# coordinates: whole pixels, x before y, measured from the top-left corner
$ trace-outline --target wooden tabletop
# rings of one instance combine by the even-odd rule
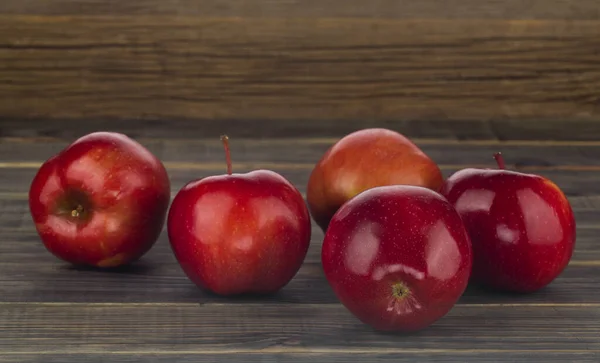
[[[295,278],[278,294],[264,298],[222,298],[200,291],[185,277],[170,251],[166,233],[143,259],[131,266],[114,271],[75,269],[51,256],[42,246],[29,216],[27,198],[29,184],[40,163],[73,140],[69,136],[6,136],[0,139],[0,346],[0,361],[5,362],[267,362],[339,362],[362,361],[410,362],[423,361],[450,362],[598,362],[600,355],[600,249],[598,241],[600,209],[598,190],[600,179],[600,141],[554,141],[526,138],[517,140],[437,138],[414,138],[415,142],[439,164],[445,175],[465,166],[493,166],[493,152],[502,151],[509,167],[547,175],[567,193],[577,218],[577,247],[569,268],[546,289],[527,295],[500,294],[469,288],[451,312],[432,326],[418,333],[407,335],[378,333],[356,320],[336,299],[320,268],[320,250],[323,234],[314,223],[310,250],[303,266]],[[277,171],[289,179],[304,193],[309,173],[315,162],[338,137],[299,137],[239,137],[230,139],[235,170],[239,172],[262,167]],[[163,160],[171,177],[173,195],[188,180],[225,172],[224,155],[218,137],[200,138],[190,137],[166,138],[143,136],[161,129],[150,126],[135,137]],[[400,123],[392,126],[395,130],[406,131]],[[4,133],[16,132],[13,127]]]
[[[597,0],[285,0],[1,0],[0,5],[0,362],[88,363],[247,362],[524,362],[600,362],[600,345],[600,7]],[[546,175],[566,191],[577,219],[577,247],[570,265],[550,287],[530,295],[498,294],[469,288],[454,309],[430,328],[412,335],[381,334],[360,323],[339,304],[324,278],[319,262],[323,233],[314,225],[310,251],[300,272],[279,294],[266,298],[223,299],[201,292],[184,276],[169,249],[166,233],[143,259],[132,266],[115,271],[77,270],[51,256],[43,247],[28,216],[27,191],[39,164],[80,135],[96,130],[120,131],[139,140],[166,163],[174,193],[189,180],[226,171],[219,135],[229,134],[236,171],[265,167],[280,172],[304,192],[311,167],[333,142],[347,133],[365,127],[387,127],[408,135],[441,166],[445,176],[464,166],[494,166],[492,153],[502,151],[509,166]]]

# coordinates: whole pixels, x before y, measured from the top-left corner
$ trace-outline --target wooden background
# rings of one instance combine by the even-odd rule
[[[5,0],[0,3],[0,116],[7,118],[130,119],[220,119],[322,121],[458,120],[462,121],[521,120],[597,121],[600,114],[600,6],[596,0],[423,0],[352,0],[310,1],[228,0]]]
[[[368,0],[245,0],[1,0],[0,5],[0,362],[279,362],[434,362],[600,362],[600,192],[600,3],[595,0]],[[218,135],[230,134],[235,169],[239,172],[264,167],[282,173],[304,193],[311,168],[326,149],[342,135],[364,127],[387,127],[407,134],[441,166],[445,176],[465,166],[493,166],[492,153],[502,151],[510,167],[545,175],[555,181],[568,195],[577,217],[577,248],[570,266],[550,287],[532,295],[497,294],[470,288],[450,314],[428,329],[410,336],[377,333],[358,322],[336,301],[318,265],[323,235],[314,223],[310,252],[300,272],[281,293],[267,298],[223,299],[199,291],[182,273],[171,254],[165,232],[145,258],[134,266],[110,272],[74,269],[56,260],[43,249],[31,223],[27,203],[28,186],[40,163],[82,134],[98,130],[120,131],[136,138],[166,163],[175,193],[186,181],[226,171]]]

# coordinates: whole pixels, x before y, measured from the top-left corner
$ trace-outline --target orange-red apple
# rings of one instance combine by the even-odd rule
[[[366,190],[377,186],[398,185],[406,185],[419,186],[438,191],[443,184],[443,177],[438,165],[415,144],[406,137],[399,133],[391,130],[379,128],[372,128],[357,131],[345,136],[337,142],[323,155],[314,168],[310,176],[307,189],[307,199],[309,208],[313,218],[324,232],[327,228],[330,220],[339,207],[353,197]]]

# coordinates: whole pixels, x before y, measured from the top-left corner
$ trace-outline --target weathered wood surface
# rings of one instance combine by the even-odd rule
[[[475,351],[447,350],[428,351],[412,350],[402,350],[402,352],[376,353],[350,351],[346,353],[333,353],[318,351],[312,351],[308,353],[297,352],[289,353],[267,352],[259,355],[244,353],[242,361],[240,354],[230,353],[177,352],[163,356],[152,353],[128,352],[122,354],[90,353],[76,353],[72,359],[76,362],[107,362],[107,356],[110,363],[170,363],[174,362],[189,363],[205,362],[218,363],[228,363],[241,361],[251,363],[308,363],[328,361],[337,363],[358,362],[404,363],[423,362],[462,362],[469,361],[485,363],[509,362],[586,363],[598,363],[598,353],[591,351],[579,351],[545,350],[510,352],[500,352],[493,350],[479,350]],[[18,353],[4,356],[1,361],[7,363],[65,363],[65,355],[49,353],[42,356]]]
[[[403,349],[434,350],[468,349],[477,350],[529,349],[533,346],[540,350],[557,350],[559,345],[569,350],[600,351],[600,340],[597,333],[600,328],[600,309],[564,307],[551,309],[537,307],[514,307],[458,306],[442,320],[426,332],[414,334],[410,338],[397,334],[382,335],[364,327],[339,305],[255,304],[155,304],[151,305],[59,304],[10,303],[3,305],[2,314],[5,326],[1,334],[10,334],[16,346],[12,352],[30,352],[30,343],[35,342],[36,349],[59,353],[69,344],[73,352],[108,352],[122,350],[148,352],[180,350],[205,354],[215,351],[237,350],[241,353],[252,353],[262,349],[280,351],[287,350],[305,352],[324,350],[331,352],[390,352],[402,355]],[[58,334],[50,335],[46,329],[39,329],[42,322]],[[31,320],[23,321],[22,316],[29,316]]]
[[[86,118],[81,120],[63,119],[32,118],[22,119],[7,118],[0,116],[0,136],[18,138],[45,138],[66,137],[70,139],[93,131],[104,130],[119,131],[138,138],[168,138],[181,140],[217,138],[224,133],[236,138],[246,138],[275,140],[295,138],[299,136],[316,138],[331,137],[340,137],[350,132],[367,127],[386,127],[400,132],[412,138],[432,138],[438,140],[462,140],[491,141],[520,140],[545,141],[550,140],[568,142],[578,141],[595,142],[600,139],[600,129],[596,120],[581,120],[574,118],[563,120],[535,119],[528,120],[518,119],[456,120],[449,121],[443,117],[429,120],[413,119],[378,120],[358,117],[353,119],[337,120],[320,120],[316,123],[306,119],[283,122],[277,119],[165,119],[153,119]]]
[[[526,2],[515,0],[424,0],[420,1],[400,0],[375,0],[367,2],[359,0],[299,0],[277,1],[253,0],[207,0],[203,1],[185,0],[5,0],[0,3],[0,13],[13,14],[68,15],[190,15],[218,17],[368,17],[402,19],[422,18],[465,19],[556,19],[595,20],[600,17],[600,10],[595,0],[530,0]]]
[[[494,166],[491,153],[502,150],[509,165],[550,176],[566,192],[575,210],[578,226],[577,248],[571,264],[557,280],[544,290],[528,295],[501,294],[470,287],[453,310],[432,327],[413,335],[380,334],[359,323],[339,304],[324,278],[319,261],[323,233],[314,225],[310,250],[303,266],[295,278],[279,293],[267,297],[223,298],[198,290],[182,273],[170,250],[165,232],[144,259],[129,267],[110,271],[75,269],[57,260],[42,247],[28,215],[27,190],[38,165],[69,142],[72,134],[65,130],[48,138],[0,138],[0,362],[195,362],[199,361],[226,362],[243,360],[249,362],[348,362],[357,360],[391,362],[501,362],[524,361],[564,362],[596,362],[600,360],[600,243],[600,167],[596,161],[600,155],[600,141],[580,142],[416,139],[417,144],[441,165],[445,175],[465,166]],[[280,172],[304,192],[311,167],[336,138],[299,137],[289,139],[231,139],[232,155],[239,172],[255,167],[267,167]],[[165,162],[173,183],[173,194],[186,182],[194,178],[224,172],[222,149],[218,139],[162,139],[146,135],[140,141]]]
[[[223,119],[296,121],[345,123],[349,120],[472,120],[598,121],[600,117],[600,37],[600,19],[597,3],[591,0],[575,3],[562,0],[526,2],[513,6],[489,0],[475,7],[454,5],[440,1],[413,2],[405,16],[400,15],[408,1],[389,7],[392,1],[364,2],[353,1],[353,5],[322,5],[321,9],[297,1],[256,7],[239,1],[202,3],[186,8],[192,2],[130,1],[113,2],[85,1],[8,1],[0,5],[0,116],[22,120],[37,117],[76,119],[192,119],[197,123]],[[454,9],[448,16],[445,9]]]

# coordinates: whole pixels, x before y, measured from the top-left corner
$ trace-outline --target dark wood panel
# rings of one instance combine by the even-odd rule
[[[428,20],[395,21],[371,19],[233,19],[168,16],[87,17],[83,16],[34,16],[4,15],[0,22],[0,117],[98,118],[203,119],[286,120],[327,120],[341,122],[345,120],[469,120],[528,119],[541,120],[599,120],[600,72],[597,65],[600,60],[600,21]]]
[[[194,304],[163,306],[149,305],[45,304],[3,304],[0,313],[0,338],[5,353],[18,352],[33,353],[37,351],[61,353],[67,346],[71,352],[95,352],[99,353],[138,352],[145,353],[167,351],[172,354],[180,351],[199,355],[213,352],[252,353],[261,350],[265,352],[293,353],[323,350],[328,353],[402,353],[406,350],[425,356],[432,354],[473,353],[490,351],[511,352],[536,350],[541,352],[559,350],[585,353],[600,352],[600,309],[575,307],[513,307],[457,306],[451,312],[428,329],[412,335],[380,334],[359,322],[340,305],[266,305],[260,304],[230,305],[204,305]]]
[[[19,260],[35,261],[40,253],[45,256],[43,248],[39,243],[39,239],[36,234],[31,222],[27,220],[21,228],[15,229],[3,226],[0,234],[3,244],[0,249],[4,253],[0,256],[0,260],[4,263],[12,262]],[[598,231],[597,225],[593,225],[594,228],[578,228],[577,233],[577,243],[574,260],[581,261],[589,261],[592,259],[596,259],[600,260],[600,246],[597,241]],[[311,242],[311,246],[306,259],[307,262],[316,262],[320,261],[320,248],[323,238],[323,232],[313,223],[313,230]],[[163,232],[152,252],[160,259],[167,255],[170,257],[171,252],[168,246],[166,231]],[[29,216],[23,216],[24,219],[29,219]],[[49,260],[50,263],[55,260]]]
[[[574,170],[534,170],[538,174],[543,175],[554,181],[573,201],[575,207],[581,204],[583,208],[597,206],[600,202],[599,197],[593,195],[598,194],[598,186],[600,182],[600,171]],[[219,163],[212,163],[208,164],[166,164],[171,182],[171,189],[172,197],[184,185],[191,180],[217,174],[225,173],[225,166],[221,167]],[[0,195],[4,195],[6,199],[12,199],[11,194],[17,199],[25,198],[31,182],[37,171],[36,167],[25,165],[25,168],[0,168],[2,175],[0,179]],[[293,183],[304,194],[312,165],[283,165],[259,163],[248,163],[233,170],[237,172],[244,172],[257,168],[266,167],[279,173]],[[446,177],[458,169],[450,167],[443,169],[443,173]]]
[[[494,167],[496,164],[492,156],[494,152],[502,151],[508,168],[538,166],[545,167],[558,166],[597,166],[600,159],[600,142],[596,144],[546,144],[533,142],[529,144],[505,142],[490,142],[486,144],[424,139],[412,139],[416,144],[436,162],[443,165],[468,165]],[[307,169],[319,160],[329,147],[336,142],[339,138],[319,138],[268,140],[260,139],[230,138],[230,147],[234,163],[254,163],[259,162],[304,164]],[[195,140],[179,140],[137,139],[146,147],[164,162],[173,162],[224,163],[224,155],[223,146],[218,137]],[[24,139],[5,138],[0,140],[0,162],[41,162],[58,152],[75,139],[62,140]]]
[[[29,230],[33,230],[33,223],[29,214],[28,202],[26,193],[20,194],[10,194],[17,196],[14,198],[7,198],[0,194],[0,228],[7,232],[18,233],[21,231],[25,232]],[[586,208],[586,201],[591,198],[577,197],[571,198],[577,224],[579,230],[587,229],[596,230],[600,230],[600,213],[595,202],[591,208]],[[315,223],[312,228],[319,229]]]
[[[281,1],[259,0],[210,0],[201,2],[189,0],[42,0],[4,0],[0,5],[0,13],[17,14],[38,14],[75,15],[84,14],[95,15],[150,14],[173,15],[196,15],[210,17],[312,17],[320,18],[341,17],[414,18],[464,18],[512,19],[600,19],[600,9],[594,0],[535,0],[531,1],[507,0],[502,1],[492,0],[423,0],[419,1],[399,0],[377,0],[366,2],[358,0],[336,0],[324,2],[317,0],[295,0]]]
[[[75,123],[72,119],[44,118],[7,118],[0,115],[0,136],[38,138],[56,137],[72,139],[93,131],[104,130],[119,131],[135,137],[171,138],[193,140],[210,137],[217,138],[224,132],[233,138],[245,137],[269,139],[285,139],[301,137],[340,137],[350,132],[367,127],[385,127],[399,131],[410,137],[452,140],[528,140],[597,141],[600,137],[600,123],[593,120],[581,120],[568,118],[568,123],[564,120],[534,119],[529,120],[500,118],[496,119],[460,120],[452,119],[450,123],[444,116],[437,119],[405,119],[383,120],[358,117],[341,121],[333,119],[310,122],[306,119],[282,122],[276,119],[171,119],[162,119],[142,117],[137,119],[87,118]]]
[[[263,297],[249,296],[230,298],[219,297],[199,289],[186,278],[174,262],[160,261],[149,256],[131,267],[117,271],[92,271],[74,270],[41,254],[34,260],[17,263],[5,263],[1,270],[0,286],[1,302],[48,302],[81,303],[85,302],[128,303],[136,302],[149,303],[158,303],[245,304],[249,303],[270,304],[286,303],[291,304],[335,304],[339,303],[321,272],[320,263],[305,263],[295,278],[277,294]],[[494,305],[501,304],[537,305],[544,304],[555,306],[574,304],[600,304],[600,294],[598,290],[600,268],[596,266],[579,266],[575,265],[568,268],[564,273],[545,289],[529,295],[515,295],[498,293],[470,285],[459,301],[459,305],[472,304]]]
[[[151,251],[139,261],[129,267],[110,271],[87,269],[76,269],[54,257],[45,250],[33,229],[11,231],[4,227],[0,233],[0,301],[77,302],[194,302],[211,303],[229,301],[198,290],[185,276],[173,256],[165,231]],[[479,303],[483,304],[514,303],[532,304],[539,303],[600,303],[600,291],[594,287],[600,283],[600,248],[597,242],[598,230],[579,230],[576,250],[571,264],[551,286],[534,294],[524,295],[500,294],[471,287],[461,299],[461,303]],[[320,264],[320,251],[323,233],[314,226],[311,245],[303,266],[293,280],[278,294],[266,298],[234,300],[242,303],[250,301],[276,303],[280,302],[299,303],[338,303],[323,275]]]
[[[511,352],[505,350],[481,352],[477,351],[459,350],[415,352],[407,349],[400,352],[385,353],[381,352],[368,353],[362,352],[353,352],[345,353],[341,352],[331,353],[322,352],[296,353],[255,352],[243,355],[243,362],[252,363],[308,363],[319,362],[346,363],[356,361],[365,362],[398,363],[428,362],[433,363],[473,361],[483,363],[534,362],[561,363],[569,362],[586,363],[597,363],[600,359],[600,353],[589,351],[566,351],[556,350],[542,351],[533,349],[529,351]],[[4,354],[0,358],[0,362],[7,363],[78,363],[82,362],[91,363],[174,363],[195,363],[199,362],[228,363],[240,361],[240,355],[233,353],[208,353],[198,352],[174,353],[170,352],[141,354],[137,353],[115,353],[107,352],[94,354],[88,353],[59,354],[61,353],[39,355],[33,354]]]

